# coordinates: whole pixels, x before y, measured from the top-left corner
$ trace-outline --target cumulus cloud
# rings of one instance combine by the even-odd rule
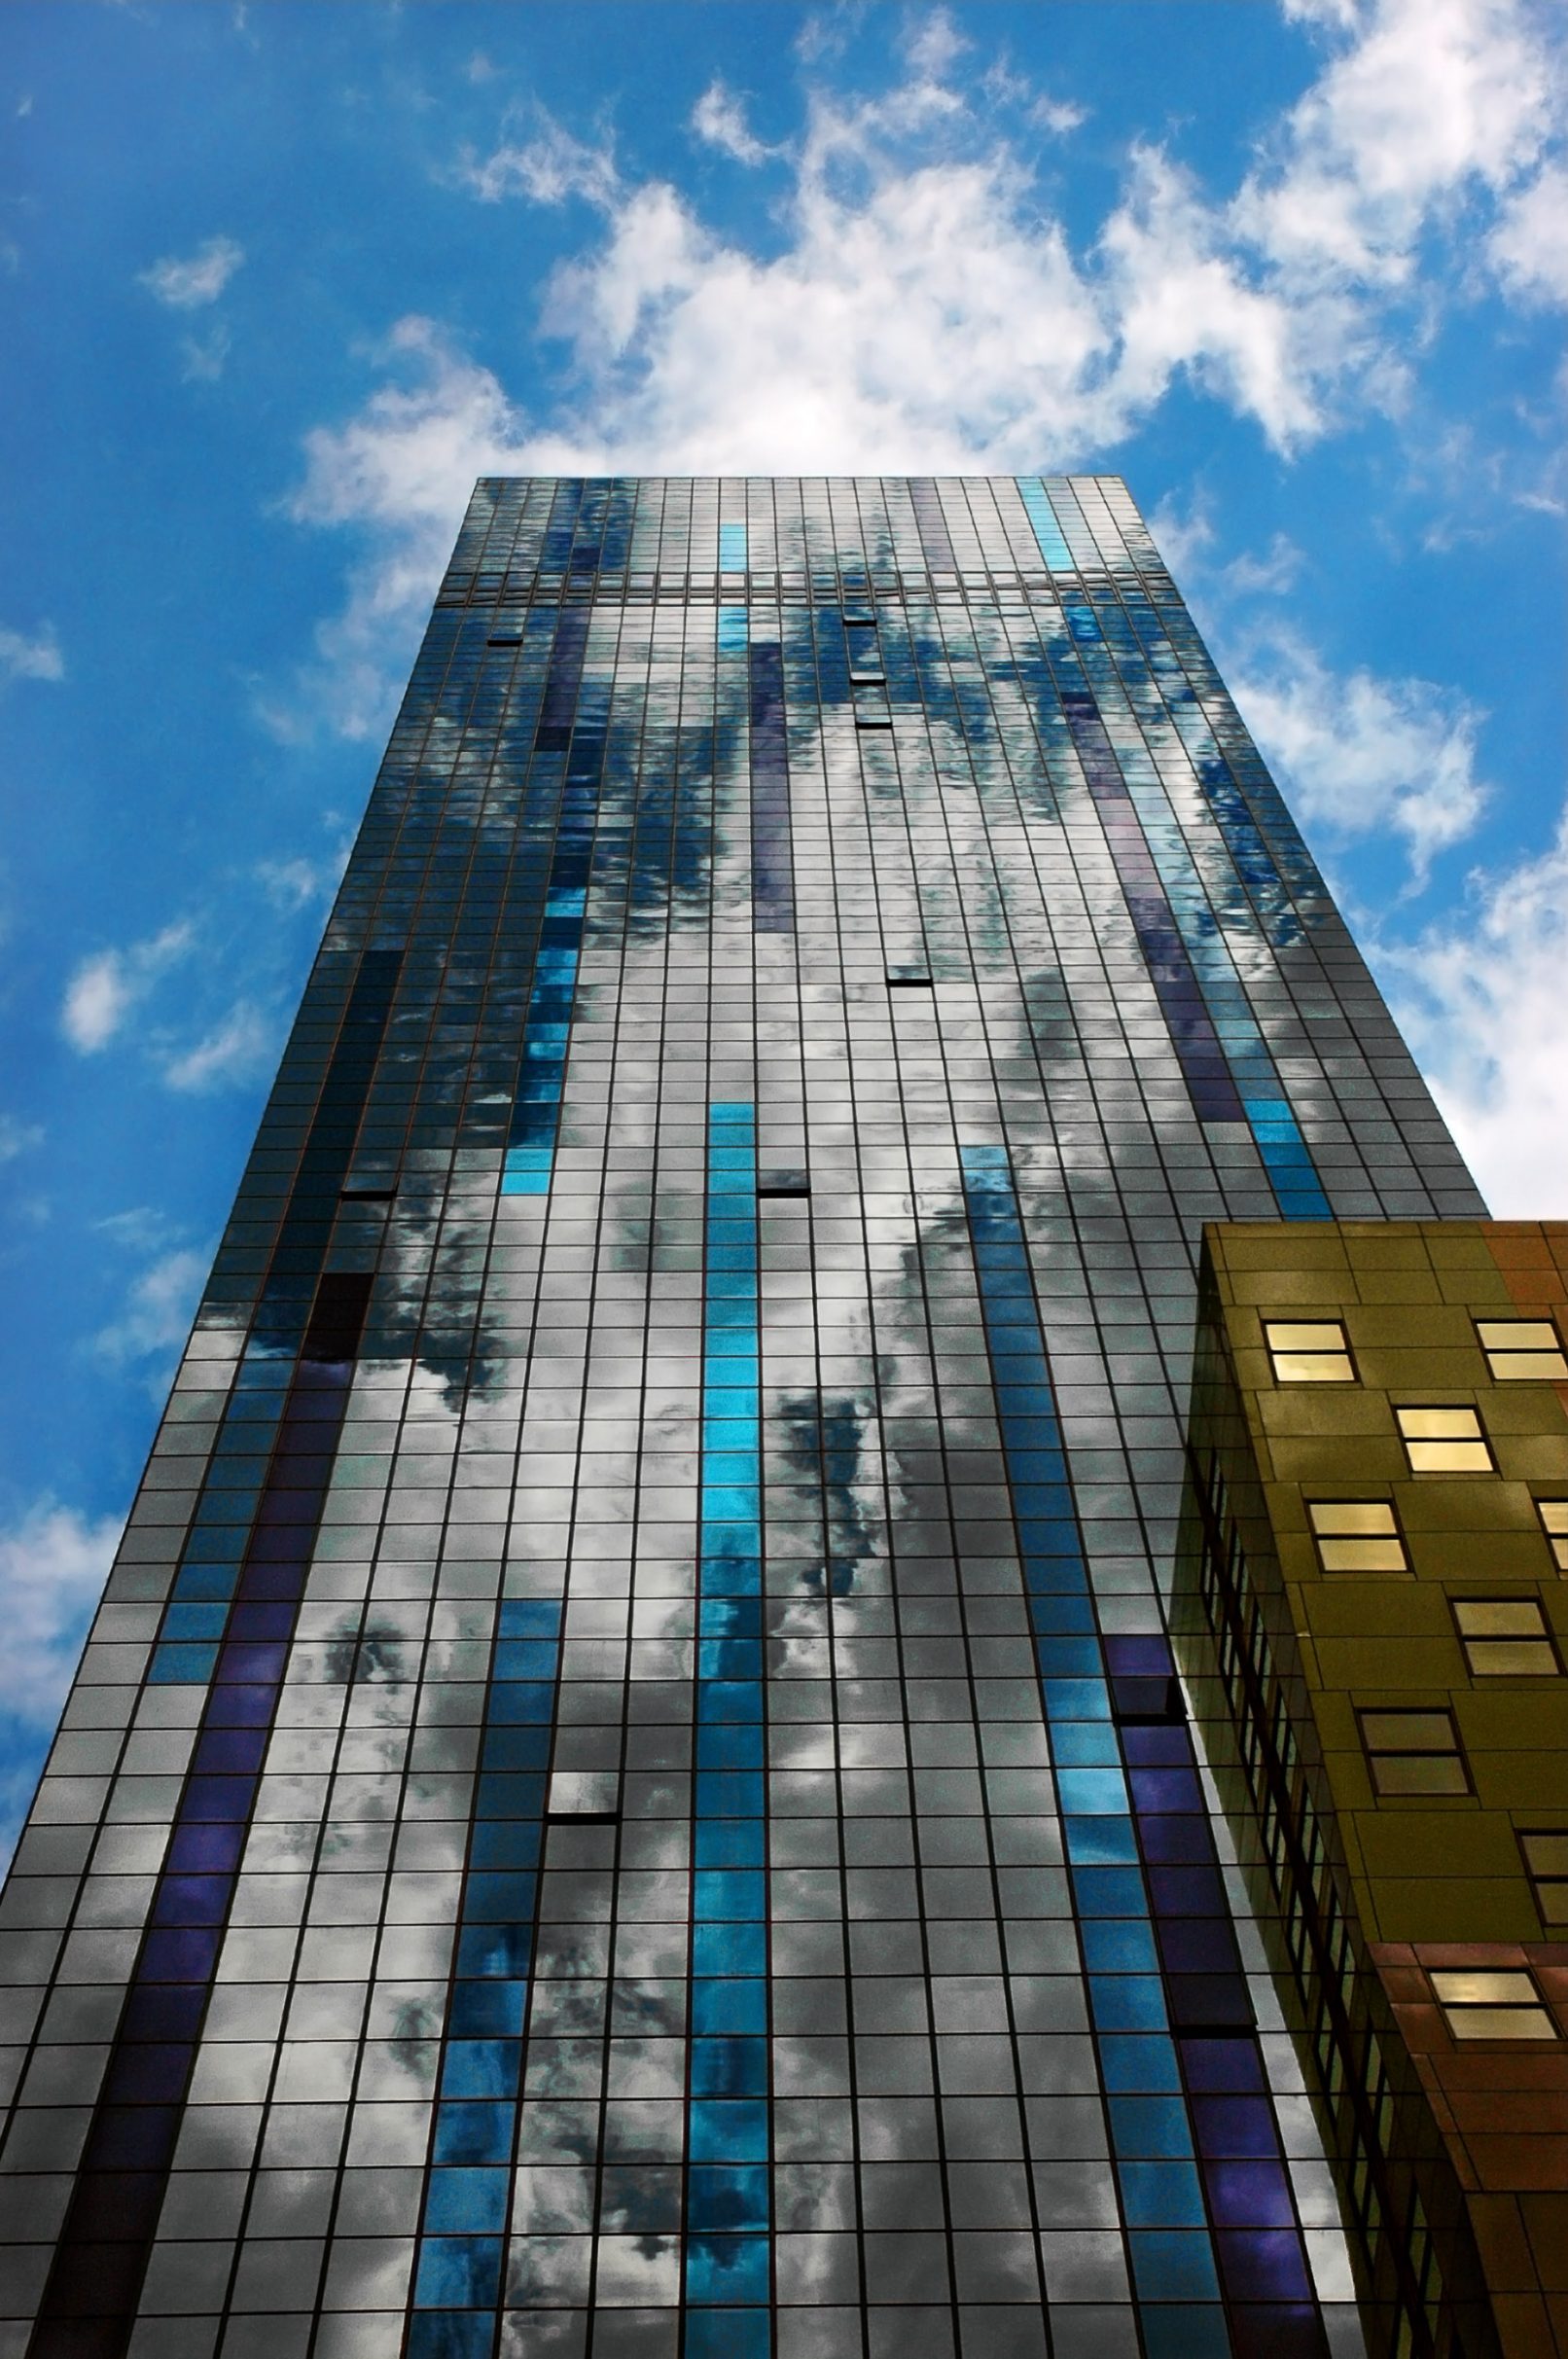
[[[1565,812],[1553,842],[1543,853],[1502,873],[1476,876],[1466,906],[1408,946],[1383,946],[1378,960],[1403,1027],[1496,1216],[1568,1218],[1568,816]]]
[[[30,635],[0,625],[0,685],[19,678],[58,682],[66,676],[64,661],[53,627],[49,625]]]
[[[316,673],[264,716],[288,734],[323,716],[352,735],[374,735],[474,476],[487,472],[1007,471],[1103,463],[1180,385],[1199,390],[1289,453],[1369,410],[1398,411],[1435,315],[1462,279],[1490,270],[1505,289],[1534,288],[1546,273],[1547,203],[1530,196],[1546,168],[1552,107],[1546,38],[1523,0],[1298,0],[1322,53],[1315,76],[1229,189],[1203,184],[1160,144],[1134,148],[1114,199],[1087,238],[1071,235],[1037,169],[1038,128],[1005,60],[985,61],[943,12],[910,20],[886,86],[869,94],[831,88],[810,42],[800,132],[775,151],[788,180],[766,245],[719,229],[670,181],[622,171],[606,132],[583,139],[537,110],[487,153],[465,152],[454,178],[481,202],[590,203],[599,224],[544,293],[544,332],[570,344],[570,399],[533,410],[431,319],[405,319],[387,339],[384,378],[354,416],[311,434],[294,512],[302,520],[358,527],[362,551],[345,610],[322,629]],[[697,136],[749,163],[763,152],[737,96],[717,81],[696,101]],[[1466,272],[1424,265],[1435,227],[1464,237]],[[1443,829],[1406,796],[1400,805],[1416,833]]]
[[[102,1051],[119,1032],[130,1011],[150,993],[161,978],[193,947],[193,930],[187,923],[175,923],[149,939],[125,947],[105,949],[83,960],[68,983],[60,1019],[65,1036],[79,1053],[89,1054]]]
[[[1553,98],[1550,55],[1527,10],[1515,0],[1383,0],[1363,13],[1320,5],[1309,13],[1352,37],[1280,125],[1266,160],[1247,177],[1232,209],[1237,228],[1291,276],[1393,286],[1411,275],[1419,233],[1435,210],[1451,210],[1470,192],[1509,190],[1528,174],[1552,125]]]
[[[165,256],[139,274],[139,281],[160,302],[172,308],[186,310],[198,308],[217,301],[244,261],[243,247],[227,235],[214,235],[188,257]]]
[[[1346,839],[1391,832],[1404,839],[1416,879],[1423,878],[1434,857],[1470,834],[1481,813],[1487,791],[1477,771],[1478,733],[1484,716],[1466,699],[1421,679],[1378,677],[1362,666],[1342,675],[1332,670],[1317,652],[1287,632],[1276,632],[1232,662],[1229,680],[1234,697],[1299,819]]]

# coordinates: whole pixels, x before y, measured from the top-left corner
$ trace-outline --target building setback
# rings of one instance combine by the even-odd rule
[[[1551,2235],[1522,2194],[1494,2234],[1464,2192],[1510,2166],[1453,2113],[1462,2087],[1513,2127],[1521,2087],[1560,2105],[1557,1951],[1568,1841],[1526,1767],[1490,1792],[1458,1692],[1475,1676],[1555,1734],[1564,1407],[1547,1369],[1515,1372],[1536,1455],[1441,1477],[1450,1530],[1511,1529],[1506,1563],[1432,1557],[1396,1429],[1410,1367],[1377,1375],[1354,1273],[1466,1239],[1479,1291],[1389,1294],[1454,1305],[1424,1409],[1475,1408],[1491,1318],[1560,1351],[1555,1292],[1512,1293],[1476,1190],[1120,479],[483,480],[472,498],[5,1896],[0,1940],[15,2099],[0,2155],[0,2359],[1317,2359],[1551,2350]],[[1386,1719],[1450,1715],[1467,1776],[1405,1814],[1432,1861],[1458,1828],[1470,1865],[1419,1899],[1364,1850]],[[1270,1597],[1359,1598],[1356,1639],[1421,1655],[1420,1679],[1286,1642],[1263,1720],[1234,1667],[1235,1526]],[[1260,1437],[1277,1412],[1320,1437],[1388,1428],[1383,1459],[1279,1474]],[[1372,2025],[1404,2108],[1390,2162],[1339,2086]],[[1330,2025],[1293,1928],[1335,1885],[1345,2004]],[[1301,1519],[1351,1506],[1316,1542],[1396,1540],[1341,1592]],[[1268,1776],[1292,1778],[1292,1852],[1271,1872]],[[1206,1224],[1210,1271],[1194,1449],[1187,1418]],[[1466,1998],[1443,1948],[1504,1939]],[[1301,1848],[1308,1789],[1335,1865]],[[1538,1650],[1478,1671],[1481,1645]]]

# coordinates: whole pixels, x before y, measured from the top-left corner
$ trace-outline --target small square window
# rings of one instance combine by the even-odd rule
[[[1520,1832],[1518,1840],[1542,1923],[1550,1933],[1568,1926],[1568,1827]]]
[[[1540,1603],[1534,1599],[1494,1598],[1450,1600],[1456,1625],[1472,1676],[1558,1676],[1561,1667]]]
[[[1494,1380],[1568,1380],[1568,1363],[1558,1332],[1550,1319],[1533,1320],[1478,1320],[1478,1336]]]
[[[1449,2030],[1456,2041],[1493,2040],[1527,2041],[1554,2039],[1557,2032],[1531,1975],[1525,1971],[1465,1970],[1434,1971],[1430,1978]]]
[[[1559,1571],[1568,1572],[1568,1499],[1543,1499],[1536,1502],[1548,1543]]]
[[[1307,1513],[1323,1571],[1327,1574],[1408,1575],[1411,1566],[1391,1503],[1384,1501],[1308,1501]]]
[[[1265,1334],[1276,1382],[1329,1381],[1353,1382],[1356,1377],[1344,1328],[1338,1321],[1265,1321]]]
[[[1470,1408],[1408,1407],[1396,1409],[1395,1414],[1413,1474],[1462,1474],[1490,1473],[1494,1466],[1477,1410]]]
[[[1447,1709],[1392,1708],[1363,1710],[1358,1715],[1374,1791],[1382,1798],[1467,1796],[1472,1789],[1452,1715]]]

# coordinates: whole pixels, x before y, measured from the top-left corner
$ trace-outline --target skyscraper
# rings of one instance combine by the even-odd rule
[[[4,2146],[2,2359],[1295,2359],[1360,2349],[1352,2268],[1378,2328],[1364,2236],[1347,2251],[1321,2131],[1231,1842],[1248,1841],[1194,1749],[1168,1636],[1204,1222],[1477,1222],[1484,1209],[1123,483],[1087,479],[481,481],[469,507],[11,1878],[1,1935],[17,2095]],[[1420,2339],[1396,2300],[1389,2347]]]

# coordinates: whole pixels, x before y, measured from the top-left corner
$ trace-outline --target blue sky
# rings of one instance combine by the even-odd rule
[[[133,1483],[444,556],[476,472],[1116,469],[1128,477],[1499,1211],[1568,1214],[1568,834],[1563,805],[1563,308],[1568,300],[1567,42],[1551,10],[1502,0],[1030,0],[1024,6],[576,6],[14,5],[0,14],[0,394],[8,423],[0,607],[0,1821],[22,1806]]]

